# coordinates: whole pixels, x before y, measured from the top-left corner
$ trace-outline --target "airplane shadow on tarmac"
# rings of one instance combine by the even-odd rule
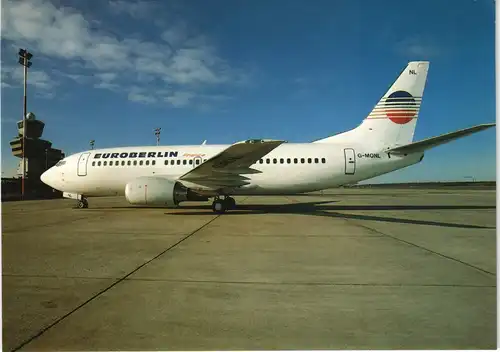
[[[454,205],[332,205],[330,204],[338,201],[317,201],[313,202],[302,202],[283,204],[238,204],[235,210],[230,210],[222,216],[240,215],[245,214],[292,214],[307,215],[336,218],[358,220],[364,220],[397,223],[458,228],[481,229],[493,229],[496,227],[432,221],[381,216],[358,214],[351,214],[341,213],[337,211],[401,211],[424,210],[468,210],[495,209],[496,206]],[[180,215],[184,216],[195,215],[214,215],[210,205],[186,205],[179,208],[174,212],[164,213],[167,215]],[[205,212],[186,210],[206,210]]]

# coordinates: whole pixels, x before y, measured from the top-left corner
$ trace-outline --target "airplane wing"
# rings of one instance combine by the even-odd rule
[[[258,171],[249,167],[254,164],[261,158],[266,155],[274,149],[285,142],[281,140],[263,140],[253,139],[235,143],[229,147],[180,177],[179,181],[187,181],[216,189],[238,187],[249,183],[244,175],[248,174],[261,173]]]
[[[422,152],[426,150],[452,141],[459,138],[464,137],[477,132],[487,129],[496,125],[494,122],[489,124],[483,124],[464,129],[434,137],[429,138],[424,140],[393,148],[385,151],[385,152],[396,153],[400,154],[405,153]]]

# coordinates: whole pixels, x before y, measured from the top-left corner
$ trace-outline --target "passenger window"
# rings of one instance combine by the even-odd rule
[[[95,161],[93,161],[92,164],[92,166],[95,166]]]
[[[196,159],[196,165],[199,165],[200,163],[200,159]]]
[[[193,164],[193,160],[191,158],[189,161],[189,165],[192,165]]]
[[[152,165],[155,165],[156,161],[154,160],[152,160]]]
[[[168,165],[168,160],[165,160],[164,163],[166,165]]]
[[[175,164],[175,160],[171,160],[170,164],[173,165]]]
[[[321,159],[322,163],[326,163],[326,159],[324,158]]]
[[[134,166],[137,166],[137,160],[134,160],[133,163]]]
[[[127,162],[128,167],[129,166],[131,165],[131,161],[129,159]]]
[[[277,159],[275,158],[273,158],[273,163],[276,164],[277,163]]]
[[[284,159],[282,158],[280,158],[280,163],[283,164],[284,163]]]
[[[264,160],[263,162],[263,159],[260,159],[259,162],[261,164],[263,164]]]
[[[287,158],[287,163],[290,164],[291,163],[291,159],[289,158]]]
[[[104,161],[103,164],[103,166],[107,166],[107,161]]]
[[[149,160],[146,160],[145,163],[145,165],[149,165]]]
[[[177,160],[177,165],[180,165],[181,164],[181,160]]]
[[[183,165],[186,165],[187,163],[187,161],[185,159],[182,161]]]
[[[317,159],[316,157],[314,160],[314,163],[318,163],[319,161],[318,157]]]
[[[98,164],[98,166],[101,166],[101,161],[99,161]]]
[[[268,157],[266,160],[266,164],[270,164],[270,160]]]
[[[139,163],[140,166],[144,165],[143,164],[143,160],[140,160]]]
[[[125,165],[125,161],[122,161],[121,164],[123,167]]]
[[[312,163],[312,159],[310,158],[308,158],[308,163]]]
[[[302,158],[300,159],[301,163],[305,163],[305,158]]]

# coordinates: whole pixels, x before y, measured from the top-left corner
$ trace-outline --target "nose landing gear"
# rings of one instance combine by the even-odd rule
[[[223,200],[218,196],[216,196],[212,204],[212,208],[214,212],[218,214],[222,214],[226,212],[226,210],[231,210],[235,208],[236,207],[236,203],[235,199],[229,196],[224,196]]]
[[[88,201],[86,197],[82,194],[66,192],[63,192],[63,198],[71,199],[75,199],[77,201],[76,208],[80,209],[87,208],[88,208]]]

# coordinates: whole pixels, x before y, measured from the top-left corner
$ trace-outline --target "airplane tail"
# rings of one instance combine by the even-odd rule
[[[358,127],[342,134],[315,141],[315,143],[329,143],[349,139],[354,141],[366,143],[378,148],[390,148],[410,143],[412,143],[428,72],[429,61],[414,61],[409,63],[389,89],[379,101],[370,113]]]

